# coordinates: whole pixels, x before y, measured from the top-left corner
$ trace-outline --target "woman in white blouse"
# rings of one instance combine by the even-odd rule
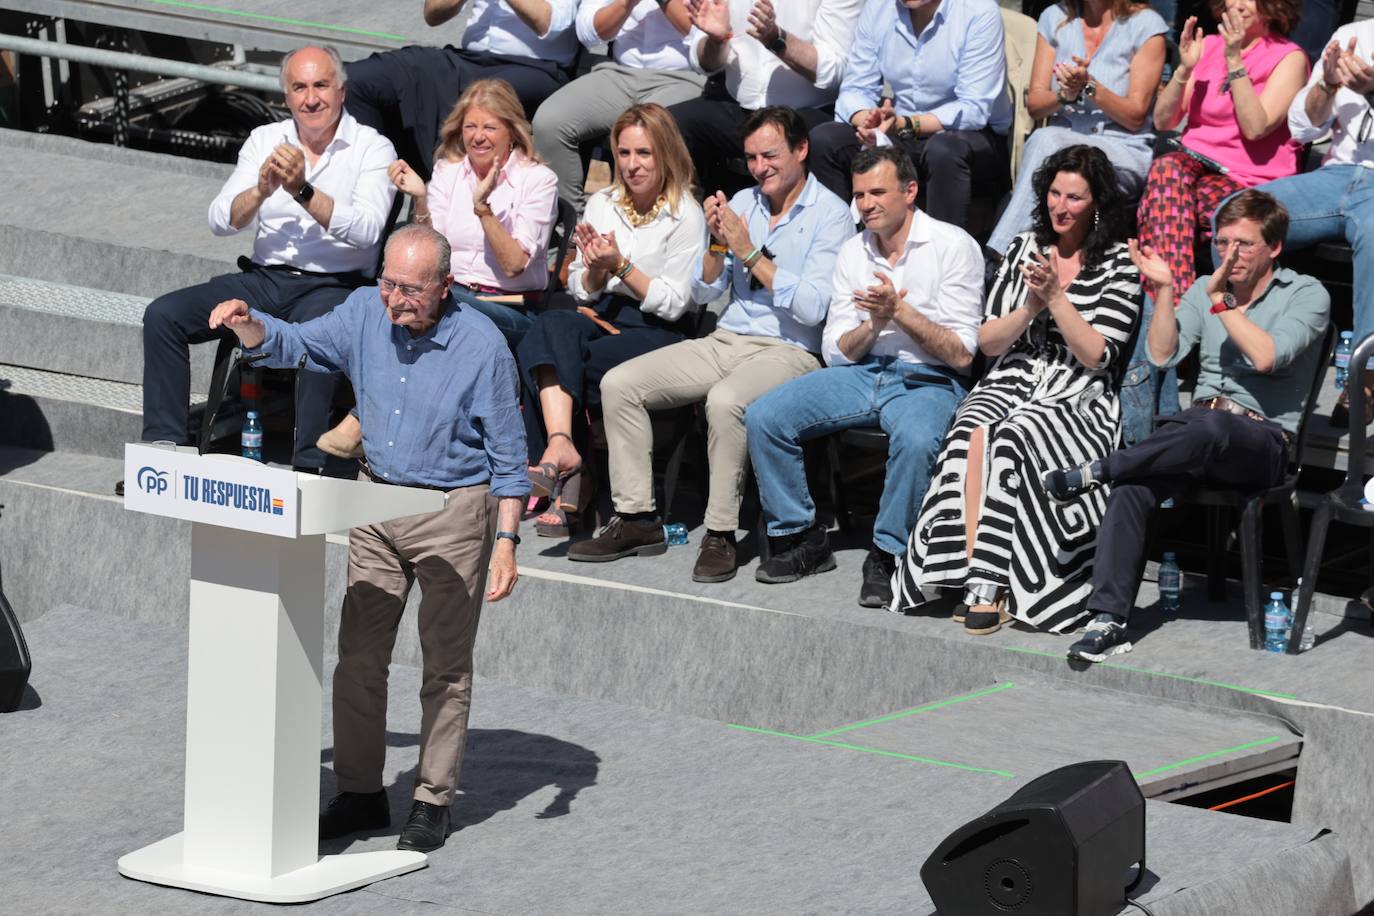
[[[577,253],[569,271],[568,288],[578,307],[545,311],[535,319],[516,351],[525,387],[524,410],[534,493],[551,498],[550,510],[538,519],[539,533],[556,537],[569,533],[568,512],[580,512],[590,494],[583,484],[583,456],[574,437],[574,419],[582,419],[586,407],[600,403],[599,382],[606,372],[624,361],[685,338],[692,264],[702,257],[707,239],[703,211],[693,196],[694,168],[673,119],[662,106],[650,103],[631,106],[617,119],[610,132],[616,173],[611,185],[591,196],[575,234]]]

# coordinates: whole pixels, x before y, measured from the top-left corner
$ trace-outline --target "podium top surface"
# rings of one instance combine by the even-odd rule
[[[126,509],[280,537],[322,534],[401,517],[436,511],[445,505],[446,495],[438,491],[316,476],[268,466],[238,456],[218,454],[199,455],[194,447],[173,447],[131,443],[126,445],[124,474]]]

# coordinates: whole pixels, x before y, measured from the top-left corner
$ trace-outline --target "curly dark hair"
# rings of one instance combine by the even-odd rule
[[[1058,150],[1046,158],[1033,175],[1032,182],[1037,202],[1033,215],[1032,226],[1037,246],[1043,248],[1053,243],[1057,237],[1053,229],[1046,200],[1049,189],[1055,177],[1062,172],[1077,174],[1086,179],[1092,194],[1096,220],[1083,242],[1083,266],[1100,263],[1110,248],[1122,239],[1122,218],[1127,208],[1125,198],[1120,189],[1116,172],[1104,152],[1098,148],[1085,145],[1075,145]]]

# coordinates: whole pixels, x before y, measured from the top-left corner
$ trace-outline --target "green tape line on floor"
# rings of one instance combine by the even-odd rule
[[[1297,700],[1296,695],[1235,685],[1217,681],[1128,666],[1114,663],[1102,662],[1095,666],[1172,679],[1236,691],[1254,695],[1291,700]],[[1028,654],[1064,660],[1064,654],[1022,647],[1000,646],[1001,650],[1023,654]]]
[[[842,742],[732,724],[727,727],[743,731],[794,740],[813,744],[850,750],[892,758],[979,773],[994,775],[1005,778],[1015,778],[1013,773],[1001,770],[979,767],[947,761],[873,748]]]
[[[1223,749],[1162,766],[1135,774],[1137,779],[1152,776],[1192,764],[1216,758],[1237,752],[1266,745],[1282,740],[1283,736],[1272,736],[1270,737]]]
[[[934,710],[1003,691],[1014,687],[1014,683],[1009,682],[969,694],[955,697],[907,710],[897,712],[814,734],[808,737],[815,739],[819,739],[869,726],[897,720],[913,715]]]
[[[287,25],[317,28],[337,32],[400,41],[410,41],[409,37],[355,28],[284,17],[187,2],[183,0],[144,0],[151,4],[179,8]]]

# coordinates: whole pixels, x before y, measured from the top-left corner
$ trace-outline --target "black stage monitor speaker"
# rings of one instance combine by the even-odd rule
[[[31,669],[31,661],[18,619],[1,589],[0,591],[0,713],[15,711],[20,705]]]
[[[1033,780],[988,813],[956,830],[938,846],[921,868],[921,878],[941,916],[1115,916],[1125,905],[1126,893],[1137,885],[1145,873],[1145,828],[1144,799],[1125,761],[1089,761],[1056,769]],[[1138,863],[1139,871],[1127,887],[1128,870]]]

